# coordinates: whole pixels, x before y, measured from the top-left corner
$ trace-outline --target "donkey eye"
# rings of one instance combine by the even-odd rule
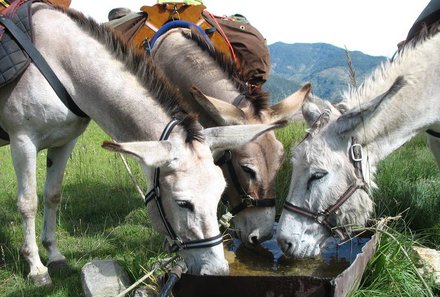
[[[176,200],[176,202],[179,207],[189,209],[190,211],[194,211],[194,205],[190,202],[186,200]]]
[[[307,183],[307,190],[310,190],[311,185],[313,182],[322,178],[328,174],[328,172],[324,171],[318,171],[314,173],[313,173],[309,179]]]
[[[246,173],[249,174],[252,179],[255,179],[256,178],[256,174],[255,170],[254,170],[251,168],[247,166],[243,165],[241,165],[242,170]]]

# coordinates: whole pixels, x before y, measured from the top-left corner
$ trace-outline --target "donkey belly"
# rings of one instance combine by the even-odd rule
[[[80,118],[71,113],[56,95],[48,83],[35,68],[31,65],[22,76],[19,80],[0,89],[0,126],[8,133],[11,140],[21,137],[25,137],[31,139],[35,146],[39,149],[62,146],[80,135],[86,128],[90,120],[87,118]],[[8,144],[8,141],[0,140],[0,145]],[[32,85],[27,82],[32,80]]]

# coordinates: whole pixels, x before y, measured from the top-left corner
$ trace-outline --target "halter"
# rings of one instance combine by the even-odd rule
[[[234,216],[243,210],[247,208],[256,207],[275,207],[275,199],[268,198],[264,199],[256,199],[246,192],[243,188],[238,181],[238,178],[236,172],[232,163],[232,153],[230,150],[226,150],[220,159],[219,159],[214,163],[219,166],[226,164],[228,169],[228,171],[235,188],[239,194],[241,199],[241,203],[229,210],[232,216]]]
[[[333,224],[328,221],[329,216],[335,213],[358,189],[362,189],[368,193],[368,186],[365,181],[362,170],[362,163],[363,157],[361,144],[356,143],[356,138],[352,137],[352,143],[349,150],[349,157],[355,169],[356,179],[340,197],[335,203],[323,211],[313,212],[307,209],[293,205],[292,203],[285,201],[283,208],[287,210],[307,217],[312,219],[319,224],[323,226],[331,232],[334,236],[338,236],[343,241],[347,240],[350,236],[341,227]]]
[[[167,218],[163,207],[162,202],[160,195],[160,186],[159,182],[160,168],[155,168],[154,175],[154,185],[153,189],[146,194],[145,199],[145,204],[148,205],[148,203],[154,199],[163,223],[166,229],[171,242],[170,243],[170,250],[174,252],[185,249],[206,248],[215,246],[222,243],[222,235],[220,234],[209,238],[187,241],[185,242],[179,238],[172,227]],[[159,140],[167,140],[174,127],[180,123],[180,121],[176,119],[172,119],[167,125],[161,135]]]

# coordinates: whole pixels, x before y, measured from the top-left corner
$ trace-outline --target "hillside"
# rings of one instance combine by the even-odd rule
[[[273,102],[277,102],[293,92],[306,82],[311,82],[314,93],[318,96],[335,102],[340,100],[340,92],[346,88],[349,81],[347,69],[346,50],[329,44],[321,43],[308,44],[304,43],[287,44],[279,42],[268,46],[271,55],[272,71],[271,75],[264,88],[271,93]],[[374,69],[382,62],[386,60],[386,57],[380,57],[370,56],[358,51],[350,51],[350,57],[356,72],[356,77],[358,84]]]

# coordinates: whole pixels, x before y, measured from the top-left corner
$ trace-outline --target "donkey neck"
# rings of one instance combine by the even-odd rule
[[[128,69],[127,63],[117,58],[111,50],[96,38],[79,26],[65,14],[55,10],[43,9],[36,9],[34,16],[36,46],[46,58],[63,83],[77,105],[106,132],[118,141],[157,140],[162,130],[171,117],[163,107],[156,101],[153,93],[144,86],[142,81],[133,72]],[[149,75],[157,76],[158,83],[161,83],[161,77],[152,71]]]
[[[198,87],[204,93],[221,100],[233,104],[235,99],[239,97],[241,93],[237,85],[233,80],[231,74],[214,58],[205,50],[200,47],[197,43],[183,36],[185,29],[172,29],[166,33],[156,42],[152,52],[152,56],[154,60],[171,80],[177,85],[184,95],[184,100],[190,109],[200,114],[200,121],[205,127],[208,122],[211,127],[212,122],[204,118],[204,113],[200,106],[197,105],[188,91],[193,85]]]
[[[348,102],[353,106],[373,98],[388,88],[398,76],[402,75],[406,82],[405,86],[392,98],[378,108],[382,109],[372,118],[365,121],[365,127],[359,127],[355,133],[366,147],[373,164],[383,159],[395,150],[415,136],[419,132],[429,129],[439,130],[440,126],[440,87],[438,83],[438,77],[440,77],[440,58],[437,51],[440,46],[440,33],[413,48],[408,48],[394,62],[385,64],[368,79],[357,93],[353,93]]]

